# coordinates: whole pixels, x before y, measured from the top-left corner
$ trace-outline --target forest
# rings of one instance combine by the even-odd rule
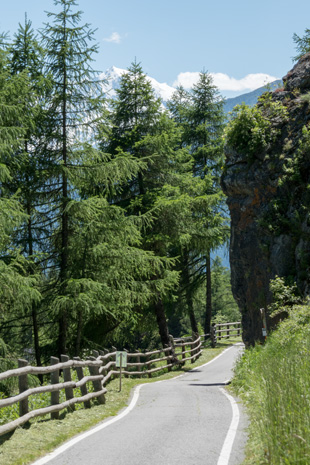
[[[1,33],[0,68],[0,330],[2,356],[12,354],[28,357],[39,366],[52,355],[66,354],[79,355],[83,351],[113,344],[146,348],[158,343],[169,344],[169,332],[175,336],[188,333],[209,332],[211,321],[234,321],[240,317],[230,289],[230,272],[221,265],[220,259],[211,259],[211,253],[229,240],[229,218],[219,180],[224,162],[223,152],[225,119],[222,99],[209,74],[201,71],[198,82],[190,92],[178,87],[166,109],[156,96],[140,64],[135,60],[123,76],[116,97],[112,99],[102,91],[103,85],[92,65],[98,47],[91,26],[84,22],[75,0],[55,0],[55,12],[48,12],[44,29],[35,32],[28,16],[12,36]]]

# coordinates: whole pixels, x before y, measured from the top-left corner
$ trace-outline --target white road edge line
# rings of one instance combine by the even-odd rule
[[[169,380],[163,380],[152,383],[147,383],[138,385],[135,389],[132,399],[128,407],[119,414],[113,418],[100,424],[84,433],[79,434],[78,436],[70,440],[50,453],[32,463],[32,465],[44,465],[52,460],[79,442],[83,440],[93,434],[109,426],[123,418],[132,411],[138,401],[140,389],[144,386],[151,384],[160,383],[166,381],[171,381],[184,376],[188,373],[184,373],[174,378],[170,378]],[[223,351],[217,356],[208,362],[193,369],[188,372],[189,373],[212,363],[235,346],[231,346]],[[218,464],[219,465],[225,465],[223,464]]]
[[[128,414],[135,406],[138,400],[139,396],[139,392],[142,387],[147,384],[142,384],[137,386],[134,392],[133,397],[128,407],[122,412],[113,418],[109,420],[102,423],[96,427],[89,430],[70,440],[50,453],[34,462],[32,465],[43,465],[47,463],[73,446],[82,440],[120,420]]]
[[[232,412],[233,414],[231,423],[223,445],[221,451],[220,456],[218,460],[217,465],[228,465],[229,463],[231,453],[238,427],[240,415],[239,410],[237,403],[234,398],[227,393],[222,387],[218,389],[227,397],[231,404],[232,408]]]

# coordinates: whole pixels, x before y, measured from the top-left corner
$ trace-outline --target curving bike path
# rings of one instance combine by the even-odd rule
[[[243,451],[246,440],[246,418],[241,406],[225,391],[225,383],[232,377],[232,369],[236,360],[243,350],[243,344],[236,344],[208,363],[174,379],[141,385],[136,390],[129,406],[119,415],[103,422],[91,430],[72,439],[50,454],[32,464],[35,465],[191,465],[239,465],[243,459]]]

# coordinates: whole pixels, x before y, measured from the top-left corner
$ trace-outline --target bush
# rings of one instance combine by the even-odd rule
[[[256,106],[252,108],[244,104],[240,105],[237,105],[231,113],[232,119],[228,124],[226,130],[226,144],[234,149],[238,152],[245,155],[252,156],[260,152],[265,151],[271,139],[271,124],[262,114],[261,110]]]

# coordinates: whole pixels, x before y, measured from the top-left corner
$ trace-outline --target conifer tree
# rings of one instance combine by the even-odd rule
[[[60,14],[49,13],[54,23],[46,26],[44,33],[47,58],[47,71],[52,75],[53,91],[49,106],[51,118],[52,129],[47,135],[49,146],[46,152],[48,178],[46,182],[45,194],[50,196],[53,207],[51,212],[53,223],[52,234],[47,239],[51,245],[50,263],[52,268],[48,275],[50,279],[50,290],[46,296],[47,305],[58,315],[59,326],[58,353],[64,353],[68,350],[78,353],[83,343],[84,329],[105,319],[113,323],[109,326],[118,325],[122,320],[133,321],[137,318],[136,308],[150,300],[150,293],[159,292],[161,281],[153,283],[151,273],[164,274],[162,261],[151,251],[143,251],[140,247],[141,238],[140,233],[142,219],[133,219],[115,204],[109,205],[107,196],[119,197],[119,187],[137,176],[143,164],[130,155],[125,157],[121,152],[111,156],[99,150],[96,143],[97,127],[104,111],[104,102],[102,98],[100,85],[90,66],[90,60],[97,46],[88,46],[93,34],[88,25],[80,26],[81,12],[72,12],[75,0],[55,0],[55,4],[61,6]]]
[[[70,277],[69,268],[70,227],[68,207],[70,202],[74,196],[74,187],[70,182],[70,174],[77,162],[74,152],[74,148],[77,138],[86,135],[93,122],[96,113],[98,101],[97,95],[99,90],[94,78],[94,72],[90,65],[93,53],[97,51],[97,45],[92,45],[94,31],[91,30],[88,24],[80,25],[81,17],[81,11],[72,11],[76,4],[75,0],[54,0],[55,6],[60,6],[60,11],[56,13],[51,12],[47,13],[52,22],[46,24],[42,34],[45,51],[46,65],[45,69],[52,76],[53,84],[53,91],[48,109],[51,117],[50,126],[50,132],[47,136],[50,142],[49,151],[47,156],[49,176],[48,184],[56,216],[55,223],[58,227],[58,232],[53,231],[54,248],[53,259],[58,271],[57,284],[59,294],[65,296],[68,281]],[[67,353],[67,341],[68,321],[67,308],[59,308],[59,336],[58,347],[59,353]]]
[[[193,85],[192,96],[192,105],[190,113],[190,140],[195,161],[194,174],[203,178],[208,176],[212,176],[212,181],[207,184],[206,195],[212,199],[211,214],[206,218],[205,227],[210,230],[214,230],[214,235],[209,234],[209,239],[206,245],[205,263],[206,269],[206,312],[204,329],[206,333],[210,333],[212,310],[211,257],[211,249],[220,245],[223,240],[223,236],[224,230],[220,231],[218,227],[221,226],[217,222],[223,212],[220,211],[223,204],[223,196],[219,185],[220,169],[223,159],[223,132],[224,124],[223,101],[220,97],[217,89],[213,82],[212,76],[206,72],[201,72],[197,84]]]
[[[1,128],[0,141],[0,292],[1,332],[4,338],[7,338],[6,342],[12,343],[11,334],[7,328],[7,322],[11,321],[10,328],[19,326],[20,315],[30,309],[35,301],[39,300],[40,295],[36,290],[36,276],[29,276],[29,265],[20,254],[12,240],[13,233],[26,218],[17,193],[12,192],[10,187],[16,163],[14,155],[23,147],[25,132],[25,118],[23,102],[27,97],[29,88],[26,74],[14,77],[11,72],[7,56],[7,50],[0,49],[0,124]],[[15,324],[11,325],[13,320]]]
[[[164,346],[170,344],[168,326],[164,306],[165,295],[176,285],[176,273],[169,271],[169,260],[167,259],[168,241],[163,240],[160,229],[163,203],[159,204],[161,192],[164,186],[170,182],[174,163],[177,136],[175,126],[162,109],[160,100],[156,98],[150,83],[138,62],[133,62],[126,73],[122,76],[116,99],[112,104],[111,125],[112,125],[110,142],[107,149],[114,155],[121,153],[131,156],[144,163],[132,180],[123,186],[119,197],[112,200],[126,209],[127,214],[142,215],[151,215],[151,223],[144,228],[143,239],[143,248],[152,252],[166,264],[166,270],[158,273],[154,270],[152,278],[154,285],[154,292],[152,308],[155,312],[161,340]]]
[[[30,22],[25,15],[25,26],[20,25],[9,48],[10,54],[10,64],[11,72],[15,75],[27,77],[28,87],[28,92],[23,102],[23,118],[24,140],[22,146],[14,153],[14,163],[10,185],[12,192],[19,192],[20,201],[27,216],[27,220],[22,223],[14,235],[14,241],[25,257],[28,257],[29,267],[29,272],[33,274],[40,272],[37,255],[42,249],[40,243],[43,237],[44,225],[47,219],[40,206],[42,202],[42,189],[44,181],[42,174],[42,148],[45,143],[44,125],[46,118],[45,108],[50,89],[50,80],[43,75],[43,52]],[[31,313],[35,354],[37,365],[41,365],[41,352],[39,340],[39,324],[38,318],[37,305],[34,301]]]
[[[223,198],[219,184],[220,171],[223,152],[223,103],[214,84],[210,75],[205,72],[201,72],[197,83],[189,93],[179,88],[168,105],[173,117],[182,128],[183,136],[183,145],[188,146],[193,158],[193,176],[200,179],[197,184],[198,192],[200,192],[200,210],[193,210],[193,220],[196,224],[196,232],[192,235],[193,239],[188,249],[183,251],[183,275],[187,304],[193,331],[197,326],[193,309],[192,294],[195,290],[197,283],[201,282],[201,276],[206,275],[206,312],[204,328],[205,333],[209,333],[212,313],[211,286],[211,250],[223,242],[225,235],[225,215],[222,210]]]

